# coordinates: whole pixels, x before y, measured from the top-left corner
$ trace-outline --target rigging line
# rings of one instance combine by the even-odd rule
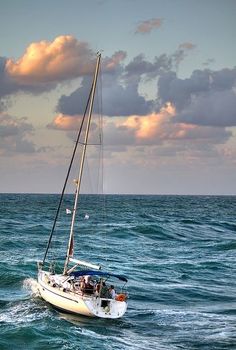
[[[45,262],[47,256],[48,250],[50,246],[52,238],[55,228],[59,213],[64,195],[65,189],[67,184],[71,169],[74,159],[78,144],[79,144],[79,140],[82,130],[84,122],[89,104],[92,92],[92,86],[91,88],[87,102],[83,117],[80,127],[79,131],[78,132],[77,137],[73,151],[72,156],[67,173],[63,187],[60,199],[55,217],[53,225],[48,242],[43,260],[42,265],[43,266]]]
[[[65,261],[63,274],[66,275],[69,262],[70,254],[70,250],[73,238],[73,232],[75,220],[75,216],[79,197],[80,192],[81,180],[82,180],[84,163],[87,147],[89,132],[91,122],[91,118],[93,109],[94,100],[96,89],[97,82],[97,78],[100,66],[101,54],[98,54],[97,57],[96,65],[91,91],[91,97],[88,104],[89,108],[86,128],[85,132],[84,141],[85,145],[83,147],[82,155],[80,163],[79,175],[78,177],[75,196],[74,207],[71,224],[69,240],[68,244],[66,257]]]
[[[99,141],[100,145],[99,152],[99,156],[98,181],[98,192],[99,190],[99,184],[101,184],[101,194],[103,194],[103,134],[102,115],[102,76],[101,72],[99,77],[100,89],[100,101],[98,97],[98,103],[100,103],[99,125]]]
[[[101,147],[100,148],[100,156],[99,177],[99,182],[101,183],[102,207],[101,213],[102,215],[102,220],[104,236],[103,254],[105,255],[105,260],[107,260],[106,254],[107,250],[107,233],[105,225],[106,213],[106,198],[104,184],[104,127],[103,106],[103,87],[102,72],[100,72],[99,80],[100,86],[100,90],[99,88],[100,94],[100,101],[99,99],[100,107],[100,111],[99,120],[100,126],[99,124],[100,130],[99,139]]]
[[[100,69],[99,80],[99,86],[100,84],[99,94],[97,95],[98,111],[98,144],[96,145],[100,146],[98,150],[98,173],[97,190],[97,194],[102,194],[102,185],[99,189],[99,186],[101,182],[101,172],[102,154],[102,127],[101,118],[102,112],[101,114],[102,104],[101,105],[102,98],[101,100],[102,94],[101,75],[101,71]]]
[[[87,191],[89,192],[89,188],[91,190],[91,194],[95,194],[95,190],[94,189],[92,180],[91,175],[89,162],[87,158],[85,158],[85,166],[87,170],[88,183],[88,187]]]

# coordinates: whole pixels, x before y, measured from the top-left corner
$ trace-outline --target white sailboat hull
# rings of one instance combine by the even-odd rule
[[[93,295],[91,296],[87,296],[77,293],[73,291],[69,291],[62,287],[49,283],[49,273],[40,269],[38,276],[39,291],[42,298],[53,306],[57,308],[66,312],[81,315],[92,317],[109,318],[113,319],[122,317],[126,311],[127,307],[127,303],[124,301],[118,301],[111,299],[106,299],[97,297]],[[106,300],[106,307],[102,307],[102,301]]]

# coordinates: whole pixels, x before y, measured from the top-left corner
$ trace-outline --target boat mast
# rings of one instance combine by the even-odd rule
[[[101,55],[99,52],[97,55],[97,60],[96,65],[92,87],[89,108],[87,122],[85,135],[83,144],[82,153],[78,178],[76,181],[76,185],[75,198],[71,224],[70,233],[67,251],[66,259],[65,261],[63,274],[66,275],[70,256],[73,256],[73,246],[74,228],[75,218],[78,202],[78,198],[79,196],[82,177],[85,158],[87,146],[89,132],[93,107],[94,99],[96,90],[97,80],[98,75],[100,66]]]
[[[66,176],[61,195],[55,218],[54,219],[53,227],[52,227],[51,231],[47,245],[44,257],[42,262],[42,266],[44,265],[47,255],[55,229],[60,210],[62,203],[66,187],[70,173],[77,149],[77,148],[82,130],[84,124],[85,118],[88,108],[91,96],[92,90],[92,86],[91,88],[85,110],[80,127],[79,132],[78,132],[75,144],[69,166]]]

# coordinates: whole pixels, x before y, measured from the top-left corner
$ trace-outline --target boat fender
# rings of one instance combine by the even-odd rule
[[[122,302],[126,300],[126,295],[124,294],[118,294],[115,299],[117,301],[121,301]]]

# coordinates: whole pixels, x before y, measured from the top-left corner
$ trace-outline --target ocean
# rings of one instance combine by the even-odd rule
[[[80,223],[76,230],[77,240],[75,248],[78,252],[77,257],[95,263],[101,263],[105,270],[128,276],[128,309],[123,318],[117,320],[95,319],[64,314],[55,310],[40,299],[36,289],[37,261],[42,260],[51,228],[59,196],[42,194],[0,194],[0,350],[20,349],[41,350],[59,349],[88,350],[152,349],[163,350],[192,349],[209,350],[236,349],[236,268],[235,264],[236,242],[236,196],[156,196],[108,195],[104,200],[95,196],[84,196],[80,203],[81,211]],[[50,259],[64,259],[66,247],[66,226],[71,218],[64,213],[60,217],[58,226],[49,255]],[[96,203],[103,210],[101,216],[95,208]],[[71,206],[71,196],[67,195],[67,205]],[[89,215],[89,220],[84,220],[84,214]]]

